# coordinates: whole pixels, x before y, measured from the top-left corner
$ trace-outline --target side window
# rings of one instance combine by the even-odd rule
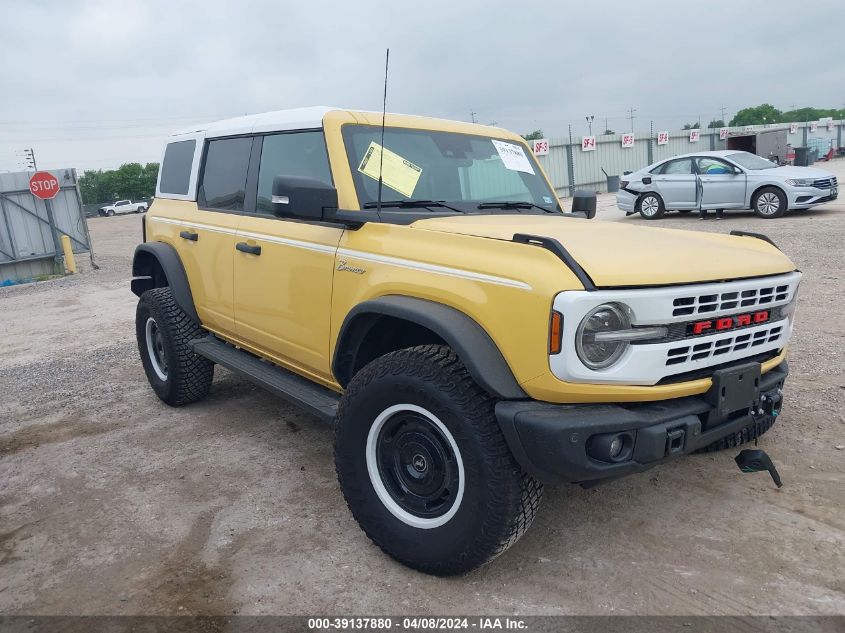
[[[251,136],[228,139],[210,140],[207,146],[201,185],[199,190],[198,199],[200,207],[220,210],[243,211],[247,172],[253,140]]]
[[[719,174],[726,174],[733,173],[733,171],[727,164],[715,159],[704,157],[696,158],[698,169],[700,174],[706,174],[710,175]]]
[[[324,138],[322,130],[269,135],[264,137],[258,179],[257,212],[273,213],[271,201],[273,179],[279,175],[287,175],[313,178],[331,185],[332,181]]]
[[[188,191],[192,167],[193,158],[196,146],[196,140],[189,140],[169,143],[166,148],[162,166],[159,190],[164,194],[186,195]]]
[[[692,159],[686,158],[672,161],[665,164],[660,172],[661,174],[668,175],[687,175],[693,173],[692,166]]]

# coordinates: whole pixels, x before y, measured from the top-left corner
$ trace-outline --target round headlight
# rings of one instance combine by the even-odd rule
[[[629,311],[625,305],[614,303],[599,305],[584,317],[577,330],[575,344],[578,356],[584,365],[592,369],[603,369],[612,365],[621,357],[628,345],[626,341],[596,341],[596,334],[604,332],[611,332],[630,329],[631,325]]]

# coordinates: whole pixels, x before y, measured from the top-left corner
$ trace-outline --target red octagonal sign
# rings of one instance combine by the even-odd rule
[[[46,200],[55,198],[60,189],[60,184],[57,178],[48,172],[38,171],[30,178],[29,185],[30,190],[33,195],[41,199]]]

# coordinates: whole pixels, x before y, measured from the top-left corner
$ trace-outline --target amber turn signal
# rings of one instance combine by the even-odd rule
[[[550,321],[549,344],[549,354],[559,354],[562,348],[562,338],[563,318],[562,314],[556,311],[552,311]]]

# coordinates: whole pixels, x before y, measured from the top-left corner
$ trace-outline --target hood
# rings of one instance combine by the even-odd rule
[[[694,231],[632,226],[621,223],[565,217],[517,215],[465,215],[421,220],[411,224],[414,229],[436,231],[510,241],[517,232],[557,239],[584,269],[597,287],[650,286],[726,280],[785,273],[795,270],[795,265],[777,248],[760,239]]]
[[[824,170],[811,167],[786,166],[776,168],[749,172],[749,174],[764,175],[770,174],[780,178],[811,178],[815,179],[832,178],[833,174]]]

